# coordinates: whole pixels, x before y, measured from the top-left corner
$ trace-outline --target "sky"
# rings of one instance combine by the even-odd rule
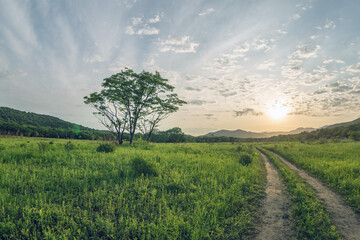
[[[316,0],[273,0],[195,1],[89,0],[54,1],[46,0],[0,0],[0,105],[26,111],[52,115],[71,122],[98,129],[104,128],[92,114],[94,109],[84,103],[83,97],[100,90],[103,79],[128,67],[139,73],[143,70],[153,72],[157,71],[175,87],[175,92],[188,103],[161,123],[160,130],[179,127],[187,134],[198,135],[221,129],[240,129],[257,132],[270,131],[286,131],[301,127],[320,127],[324,125],[353,120],[360,117],[360,1]],[[284,114],[281,118],[273,115],[278,111]]]

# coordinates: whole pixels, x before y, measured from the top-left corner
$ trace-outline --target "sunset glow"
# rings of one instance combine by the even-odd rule
[[[269,108],[268,113],[271,117],[272,119],[279,120],[283,119],[289,113],[289,109],[285,106],[281,105],[277,105],[275,106],[271,106],[273,107]]]

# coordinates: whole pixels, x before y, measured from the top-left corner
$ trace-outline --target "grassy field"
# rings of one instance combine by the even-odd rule
[[[313,143],[309,144],[303,143],[281,143],[265,145],[265,147],[278,153],[301,168],[309,172],[320,179],[337,192],[344,196],[344,199],[358,212],[360,212],[360,142],[344,142],[342,143],[323,143],[325,144]]]
[[[93,239],[97,238],[110,239],[229,239],[247,238],[252,231],[260,200],[264,193],[265,172],[263,164],[258,154],[251,147],[234,144],[150,144],[138,143],[133,146],[126,145],[117,147],[113,153],[100,153],[95,150],[100,143],[93,141],[74,141],[70,144],[65,140],[60,140],[25,138],[0,138],[0,239]],[[252,156],[252,163],[247,165],[239,160],[245,151]]]
[[[296,239],[341,239],[334,225],[332,225],[331,220],[322,202],[317,198],[314,190],[307,184],[293,171],[271,153],[263,149],[260,149],[278,169],[283,179],[289,193],[292,203],[292,218],[295,222],[294,226],[295,226],[297,233]]]

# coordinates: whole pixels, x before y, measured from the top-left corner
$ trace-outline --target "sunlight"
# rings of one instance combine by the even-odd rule
[[[289,112],[289,108],[283,105],[277,104],[272,106],[268,109],[268,113],[271,117],[272,118],[276,120],[280,120],[284,118]]]

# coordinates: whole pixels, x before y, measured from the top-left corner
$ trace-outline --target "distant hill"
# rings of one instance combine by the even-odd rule
[[[343,126],[347,126],[355,124],[360,123],[360,118],[356,119],[352,121],[340,123],[335,124],[331,125],[327,125],[320,128],[320,129],[327,128],[334,128]]]
[[[75,125],[79,126],[80,130],[94,130],[89,128],[69,122],[60,119],[56,117],[29,112],[21,111],[6,107],[0,107],[0,121],[5,122],[11,122],[16,123],[20,125],[26,125],[40,127],[46,127],[66,129],[73,129]]]
[[[202,136],[203,137],[225,137],[246,138],[267,138],[279,135],[298,134],[304,132],[310,132],[315,130],[315,128],[298,128],[296,129],[291,131],[285,132],[277,131],[279,132],[261,132],[261,133],[246,131],[240,129],[236,130],[222,130],[214,132],[211,132],[207,134]]]

